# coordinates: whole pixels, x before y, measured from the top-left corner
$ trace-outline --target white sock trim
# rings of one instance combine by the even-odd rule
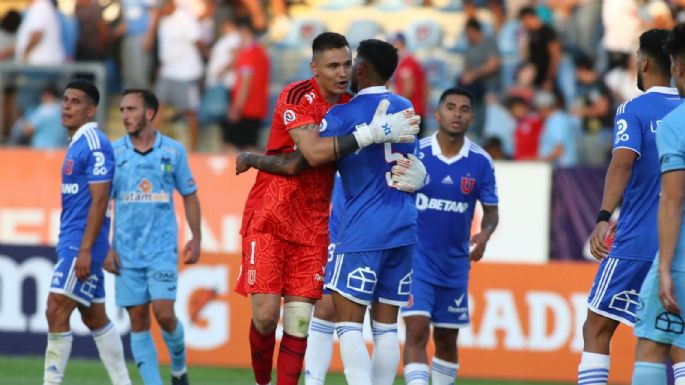
[[[582,352],[581,361],[579,367],[588,368],[596,367],[597,368],[609,368],[610,364],[610,356],[606,354],[595,353],[589,352]]]

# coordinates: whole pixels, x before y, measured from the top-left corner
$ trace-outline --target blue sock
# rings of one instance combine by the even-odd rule
[[[632,385],[665,385],[667,384],[665,364],[661,363],[639,362],[635,362],[632,381]]]
[[[157,353],[151,334],[148,330],[143,332],[131,332],[131,348],[134,359],[138,368],[139,373],[145,385],[163,385],[158,365]]]
[[[176,329],[173,332],[169,333],[163,330],[162,331],[163,338],[167,346],[171,360],[171,367],[172,375],[177,376],[181,375],[187,371],[186,366],[186,358],[185,341],[183,324],[178,320]]]

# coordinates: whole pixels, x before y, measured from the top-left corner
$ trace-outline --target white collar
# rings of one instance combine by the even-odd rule
[[[368,94],[376,94],[387,93],[390,91],[384,86],[374,86],[370,87],[367,87],[359,91],[356,95],[357,96]]]
[[[69,142],[69,147],[73,144],[83,135],[84,135],[87,130],[92,129],[97,129],[97,123],[95,122],[88,122],[79,128],[71,139],[70,144]]]
[[[678,92],[676,88],[671,87],[657,86],[653,86],[648,89],[645,93],[649,93],[654,92],[658,93],[667,94],[678,95]]]
[[[471,142],[465,135],[463,144],[458,154],[450,158],[443,155],[442,151],[437,139],[438,132],[437,132],[431,136],[431,142],[432,154],[444,162],[448,164],[454,163],[460,159],[468,157],[470,150]]]

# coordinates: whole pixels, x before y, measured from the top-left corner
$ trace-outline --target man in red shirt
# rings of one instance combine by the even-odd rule
[[[393,86],[396,93],[410,100],[414,107],[415,113],[421,117],[423,122],[426,112],[427,88],[426,74],[421,64],[409,51],[406,46],[406,39],[403,33],[396,33],[389,38],[389,42],[397,48],[400,59],[397,66],[393,80]],[[423,132],[424,126],[422,123],[419,137]]]
[[[531,113],[531,109],[529,103],[526,99],[519,96],[510,96],[505,103],[509,111],[516,122],[514,134],[514,152],[513,156],[514,160],[536,160],[538,156],[539,141],[543,125],[542,119],[536,114]]]
[[[313,42],[313,59],[311,65],[314,78],[289,84],[279,95],[266,152],[268,156],[242,153],[238,160],[239,171],[252,167],[260,169],[245,206],[241,231],[243,238],[243,260],[236,291],[244,295],[251,294],[253,316],[249,335],[253,368],[257,385],[270,384],[276,328],[280,314],[281,297],[285,298],[283,317],[283,332],[277,365],[277,384],[282,385],[298,384],[307,343],[306,339],[314,302],[321,298],[327,252],[329,208],[333,182],[334,166],[328,163],[373,143],[413,141],[418,129],[418,120],[410,110],[390,115],[386,114],[388,103],[381,102],[372,123],[358,126],[353,134],[338,137],[320,138],[318,134],[320,121],[332,105],[346,102],[352,97],[347,93],[352,67],[351,53],[344,35],[329,32],[319,35]],[[286,163],[292,166],[284,177],[267,172],[282,174]]]
[[[252,148],[256,146],[259,130],[267,113],[269,69],[269,59],[265,50],[255,37],[253,28],[249,20],[237,22],[238,29],[241,39],[241,47],[235,63],[236,83],[232,91],[230,107],[228,113],[228,119],[223,128],[223,140],[228,149],[234,146],[240,149]]]

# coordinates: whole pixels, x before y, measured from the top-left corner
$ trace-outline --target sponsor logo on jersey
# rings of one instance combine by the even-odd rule
[[[171,197],[170,194],[164,191],[157,193],[153,192],[153,184],[148,179],[144,178],[136,187],[138,191],[130,192],[122,192],[120,195],[120,200],[124,202],[133,203],[167,203],[171,201]]]
[[[71,175],[73,171],[73,163],[74,163],[72,159],[67,159],[64,164],[63,170],[65,175]]]
[[[286,110],[283,115],[284,124],[287,125],[291,123],[296,120],[296,115],[294,111],[290,110]]]
[[[309,104],[312,104],[316,96],[314,92],[312,91],[304,95]]]
[[[464,195],[468,195],[472,192],[475,185],[475,180],[474,178],[466,177],[462,177],[461,180],[461,190]]]
[[[71,195],[77,194],[79,191],[79,185],[76,183],[71,183],[69,184],[62,184],[61,188],[62,194]]]
[[[416,200],[416,208],[421,211],[429,209],[432,210],[459,213],[464,213],[468,210],[469,206],[469,202],[458,202],[444,199],[432,198],[428,198],[425,194],[417,193]]]

